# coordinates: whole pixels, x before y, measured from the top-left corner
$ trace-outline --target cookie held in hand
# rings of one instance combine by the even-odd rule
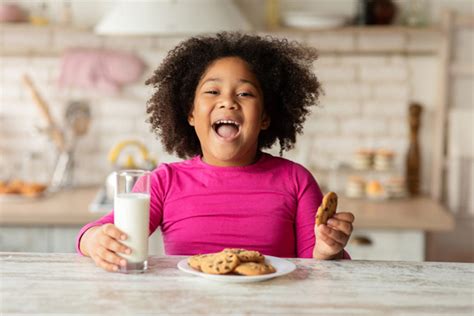
[[[338,199],[337,194],[333,192],[328,192],[323,198],[322,205],[318,208],[316,216],[316,226],[319,226],[321,224],[327,224],[327,220],[333,216],[336,212]]]

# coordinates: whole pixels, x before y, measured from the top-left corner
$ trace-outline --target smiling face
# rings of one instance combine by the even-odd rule
[[[226,57],[214,61],[205,71],[196,88],[192,112],[188,115],[188,122],[194,127],[200,142],[203,155],[203,161],[210,165],[221,166],[242,166],[251,164],[255,161],[258,145],[258,138],[260,131],[268,128],[270,121],[264,111],[263,102],[263,95],[259,82],[245,61],[237,57]]]

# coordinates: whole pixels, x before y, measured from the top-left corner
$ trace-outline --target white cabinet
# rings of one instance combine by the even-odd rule
[[[346,248],[353,260],[386,260],[409,261],[424,261],[425,257],[425,235],[423,231],[419,230],[401,230],[379,229],[354,229],[350,240]]]
[[[48,231],[43,228],[38,228],[34,227],[30,228],[16,227],[0,227],[0,251],[6,252],[10,251],[13,252],[49,252],[48,237]]]
[[[19,226],[0,227],[0,251],[9,252],[75,252],[75,239],[80,228],[81,227],[66,227],[44,226],[31,227]]]
[[[0,251],[5,252],[47,252],[70,253],[75,252],[76,237],[82,226],[40,226],[36,227],[18,226],[5,226],[0,228]],[[163,250],[161,232],[157,230],[149,239],[149,251],[150,255],[163,255]]]

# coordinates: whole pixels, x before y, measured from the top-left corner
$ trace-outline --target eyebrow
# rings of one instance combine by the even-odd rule
[[[259,89],[257,85],[252,81],[245,79],[239,79],[238,81],[241,83],[247,83],[253,86],[257,89]],[[206,80],[199,86],[203,86],[205,83],[210,82],[222,82],[223,80],[219,78],[210,78]]]

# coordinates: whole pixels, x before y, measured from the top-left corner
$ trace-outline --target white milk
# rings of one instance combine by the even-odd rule
[[[150,199],[149,194],[139,193],[123,193],[115,196],[114,203],[114,224],[129,237],[122,243],[133,249],[131,255],[119,254],[129,262],[142,262],[147,260],[148,254],[149,211]]]

